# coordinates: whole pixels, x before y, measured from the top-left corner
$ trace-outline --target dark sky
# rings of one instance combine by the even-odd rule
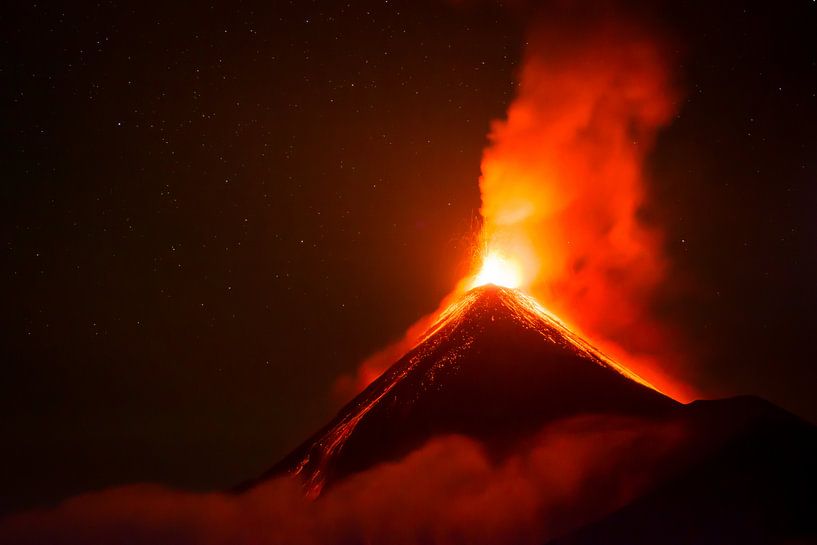
[[[380,2],[376,3],[234,2],[192,7],[108,4],[11,6],[0,20],[2,47],[2,243],[3,261],[0,405],[2,510],[47,502],[78,491],[135,481],[151,481],[198,489],[228,486],[263,471],[324,421],[332,410],[329,392],[335,379],[435,307],[468,267],[477,220],[479,162],[490,120],[502,116],[512,94],[525,33],[516,15],[490,6],[454,7],[441,2]],[[693,385],[710,396],[755,392],[816,421],[817,306],[817,4],[799,0],[783,6],[710,6],[708,2],[669,7],[652,14],[682,50],[677,73],[687,94],[677,119],[661,135],[650,161],[650,220],[664,228],[672,267],[660,310],[688,348]]]

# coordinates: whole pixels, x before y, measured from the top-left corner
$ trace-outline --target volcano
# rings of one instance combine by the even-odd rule
[[[487,285],[472,289],[448,308],[417,345],[344,407],[332,421],[259,479],[263,480],[287,472],[302,478],[309,494],[316,497],[324,487],[350,474],[406,454],[436,435],[459,434],[477,439],[498,453],[551,421],[581,414],[610,414],[652,416],[666,413],[679,405],[579,337],[532,298],[515,289]]]
[[[416,345],[337,413],[336,417],[263,475],[236,488],[239,493],[286,473],[302,481],[308,496],[315,498],[344,478],[386,462],[396,461],[438,436],[459,435],[477,440],[498,461],[546,426],[581,418],[626,418],[682,431],[682,438],[656,462],[661,471],[643,475],[645,484],[622,504],[601,478],[592,493],[602,507],[588,511],[577,505],[559,511],[559,537],[552,545],[639,544],[817,543],[817,428],[765,400],[749,396],[682,404],[664,394],[596,349],[526,294],[514,289],[488,285],[471,289],[447,309]],[[651,464],[648,444],[628,453],[629,469]]]

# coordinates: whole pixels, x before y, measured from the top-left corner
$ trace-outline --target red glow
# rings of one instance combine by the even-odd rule
[[[505,256],[498,252],[493,252],[484,256],[478,272],[471,283],[471,288],[489,284],[493,284],[499,286],[513,288],[518,288],[524,280],[523,271],[519,263]]]
[[[517,285],[528,291],[593,342],[675,397],[687,397],[665,376],[655,361],[671,357],[670,335],[650,314],[651,295],[664,278],[665,269],[661,233],[644,225],[637,217],[645,201],[644,161],[657,132],[676,112],[676,97],[662,44],[639,28],[607,22],[568,29],[546,25],[533,30],[521,71],[517,96],[509,108],[506,120],[494,122],[482,164],[481,188],[483,225],[481,239],[491,255],[501,255],[515,266]]]

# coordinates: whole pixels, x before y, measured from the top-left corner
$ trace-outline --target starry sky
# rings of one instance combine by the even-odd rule
[[[326,420],[335,408],[330,393],[334,381],[438,304],[469,266],[478,223],[480,158],[491,119],[500,118],[514,95],[515,75],[524,43],[524,17],[491,3],[381,2],[226,2],[195,6],[100,3],[91,6],[18,3],[0,21],[3,137],[0,229],[3,257],[0,405],[3,448],[0,463],[0,511],[42,504],[76,492],[128,482],[152,481],[199,490],[230,486],[264,470]],[[677,119],[661,134],[649,162],[649,220],[664,229],[671,270],[658,309],[689,349],[688,379],[707,396],[757,393],[811,420],[817,420],[817,347],[817,88],[817,6],[813,1],[710,7],[707,2],[660,6],[649,14],[671,35],[681,58],[676,70],[685,94]]]

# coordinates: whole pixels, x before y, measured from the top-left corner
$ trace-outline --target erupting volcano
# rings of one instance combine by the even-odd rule
[[[685,357],[655,304],[668,268],[660,223],[649,221],[646,159],[659,132],[675,116],[679,101],[668,44],[647,27],[614,17],[597,19],[570,11],[564,19],[538,21],[530,33],[515,95],[504,119],[493,122],[482,158],[480,218],[475,269],[458,283],[435,312],[413,325],[403,339],[360,365],[357,394],[328,423],[261,476],[234,489],[236,501],[254,505],[271,493],[273,505],[311,501],[303,508],[308,524],[289,523],[282,509],[275,524],[294,528],[280,543],[467,543],[540,545],[548,540],[580,545],[775,543],[794,537],[817,535],[816,433],[814,427],[760,399],[742,398],[685,404],[692,396],[679,384],[677,362]],[[427,504],[441,510],[444,522],[417,516]],[[373,504],[383,505],[380,516],[373,515]],[[335,533],[349,519],[350,530]]]
[[[814,47],[780,38],[785,25],[756,9],[639,2],[449,2],[314,3],[218,3],[206,9],[116,9],[106,3],[88,12],[28,5],[21,26],[4,28],[4,42],[26,44],[3,71],[19,78],[4,114],[29,117],[8,149],[13,189],[27,206],[7,205],[3,246],[12,303],[4,339],[11,368],[5,413],[18,417],[2,428],[21,501],[0,501],[0,510],[36,508],[0,519],[0,545],[362,545],[817,545],[817,427],[756,396],[701,400],[749,390],[791,407],[809,395],[799,375],[790,378],[791,406],[783,393],[783,369],[811,370],[812,269],[797,249],[812,240],[796,214],[813,190],[813,127]],[[313,420],[330,385],[335,401],[321,428]],[[807,83],[791,81],[792,57],[809,67]],[[713,37],[734,20],[727,49],[712,48]],[[359,357],[392,335],[396,340],[360,363]],[[401,337],[402,319],[424,313]],[[697,61],[686,60],[687,37],[697,48]],[[735,78],[728,96],[718,92],[718,82]]]
[[[572,544],[778,543],[816,535],[817,433],[811,425],[760,399],[748,397],[684,404],[693,396],[677,382],[677,362],[684,359],[671,329],[662,319],[656,293],[667,276],[668,265],[660,224],[649,221],[646,159],[660,129],[670,122],[680,106],[669,43],[646,26],[617,17],[596,18],[569,8],[561,17],[539,19],[531,29],[515,95],[504,119],[493,122],[482,162],[478,267],[458,284],[436,312],[411,327],[404,339],[361,364],[358,393],[330,422],[256,480],[238,488],[246,494],[293,476],[317,506],[362,488],[395,507],[412,479],[430,484],[407,509],[410,518],[425,499],[450,515],[440,531],[436,518],[410,526],[408,542],[544,543],[549,538]],[[463,438],[503,476],[498,481],[458,476],[457,467],[440,462],[457,450],[436,450],[438,444]],[[517,505],[529,518],[509,516],[494,526],[493,516]],[[487,531],[471,540],[459,525],[464,519]],[[374,475],[396,475],[395,487],[381,486]],[[455,475],[452,487],[435,488],[442,475]],[[433,465],[414,466],[430,452]],[[379,542],[372,539],[351,535],[350,542]]]

